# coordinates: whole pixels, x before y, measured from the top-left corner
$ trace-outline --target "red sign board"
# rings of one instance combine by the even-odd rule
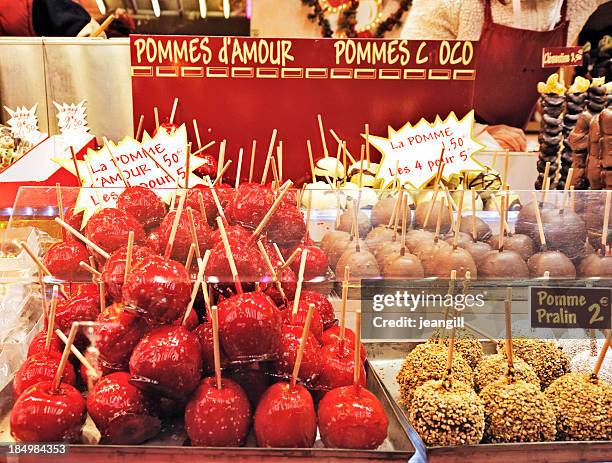
[[[284,175],[299,182],[305,179],[309,173],[306,140],[311,139],[317,157],[323,153],[316,116],[321,113],[325,125],[329,152],[335,153],[337,144],[328,131],[332,129],[347,142],[350,151],[358,155],[364,124],[369,122],[372,135],[386,135],[388,125],[398,129],[408,121],[414,123],[423,117],[431,121],[438,115],[444,117],[453,110],[460,118],[472,109],[476,52],[474,43],[461,41],[421,41],[362,39],[273,39],[234,37],[148,36],[132,35],[131,49],[134,125],[145,115],[145,130],[154,131],[154,107],[159,108],[162,122],[169,117],[174,98],[180,98],[175,121],[188,123],[190,140],[195,140],[191,120],[197,119],[203,141],[228,139],[226,159],[236,159],[242,146],[248,154],[253,138],[258,142],[256,172],[262,173],[267,148],[273,129],[278,129],[278,139],[283,141]],[[235,160],[227,176],[234,177],[237,164]]]
[[[548,67],[557,68],[564,66],[579,66],[583,64],[583,49],[579,46],[575,46],[573,47],[547,47],[543,48],[542,59],[542,67],[544,68]]]

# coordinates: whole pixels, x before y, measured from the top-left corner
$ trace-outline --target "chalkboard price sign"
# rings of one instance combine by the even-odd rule
[[[611,288],[586,288],[564,287],[529,287],[531,322],[531,328],[561,328],[608,329],[612,328],[612,311],[611,307],[612,293]]]

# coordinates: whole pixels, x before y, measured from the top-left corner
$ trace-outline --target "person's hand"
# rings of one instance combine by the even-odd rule
[[[526,151],[527,141],[525,134],[521,129],[504,125],[493,125],[486,128],[486,130],[497,142],[501,148],[508,149],[512,151]]]

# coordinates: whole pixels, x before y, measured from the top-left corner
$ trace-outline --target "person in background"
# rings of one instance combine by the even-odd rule
[[[71,0],[0,0],[0,36],[14,36],[31,37],[35,36],[64,37],[82,37],[91,35],[99,26],[82,6]]]
[[[610,0],[414,0],[401,34],[402,38],[417,40],[479,40],[477,55],[474,109],[480,121],[488,125],[483,127],[502,148],[518,151],[526,150],[526,138],[522,129],[526,125],[537,102],[537,82],[545,81],[556,69],[541,67],[543,47],[566,46],[576,43],[578,35],[591,14],[601,5]]]

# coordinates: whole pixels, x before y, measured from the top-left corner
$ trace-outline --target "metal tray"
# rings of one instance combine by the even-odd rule
[[[449,463],[458,462],[465,463],[466,459],[471,463],[489,463],[493,461],[497,463],[516,463],[521,460],[533,463],[612,462],[612,441],[583,441],[499,444],[482,444],[466,446],[427,447],[406,418],[406,410],[399,402],[400,396],[396,376],[406,355],[422,342],[377,342],[375,343],[365,343],[368,359],[372,369],[391,400],[396,413],[414,445],[416,453],[411,462],[440,462]],[[482,341],[485,354],[495,353],[495,345],[489,341]]]
[[[193,462],[195,457],[199,461],[264,462],[312,461],[331,462],[353,462],[357,461],[378,462],[407,462],[415,451],[390,397],[369,363],[366,363],[367,379],[367,386],[381,401],[389,420],[388,439],[376,450],[345,450],[324,448],[322,443],[318,438],[313,449],[260,449],[255,446],[255,440],[252,434],[248,437],[246,448],[209,448],[183,446],[187,437],[182,425],[182,420],[165,422],[161,433],[153,440],[139,446],[120,446],[98,445],[99,433],[89,416],[84,428],[82,445],[71,445],[68,454],[56,457],[44,456],[45,462],[104,462],[140,460],[144,457],[148,463],[161,462]],[[10,406],[0,411],[0,461],[3,461],[2,446],[14,442],[10,434],[9,417]],[[11,387],[6,387],[0,394],[0,403],[7,401],[11,394]],[[37,461],[35,456],[30,460],[26,457],[19,456],[19,462]]]

